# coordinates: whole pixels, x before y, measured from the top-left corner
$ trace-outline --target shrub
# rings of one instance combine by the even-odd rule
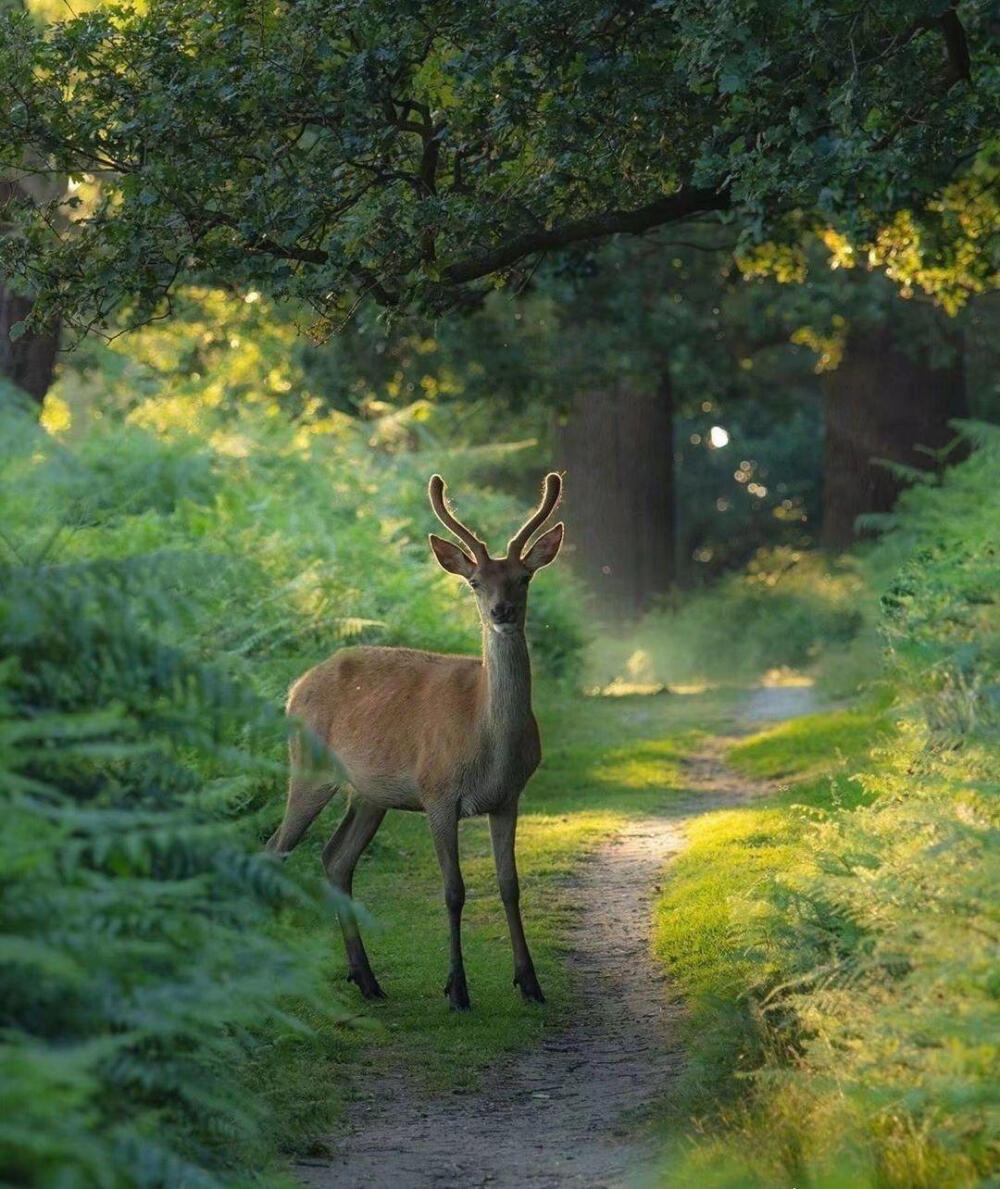
[[[0,1161],[10,1182],[25,1185],[224,1185],[266,1172],[274,1151],[260,1138],[268,1100],[247,1090],[247,1066],[262,1034],[276,1027],[306,1029],[296,1013],[324,1010],[316,965],[267,932],[276,907],[307,898],[272,860],[248,852],[248,832],[231,811],[241,780],[259,767],[248,725],[263,737],[280,729],[273,710],[214,670],[157,641],[141,623],[139,587],[151,577],[137,560],[126,563],[3,565],[0,578],[0,786],[5,826],[0,842],[0,915],[4,951],[0,987],[4,1030],[0,1045],[4,1108],[0,1113]]]

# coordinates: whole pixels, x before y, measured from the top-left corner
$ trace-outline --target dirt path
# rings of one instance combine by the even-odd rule
[[[684,796],[672,796],[663,815],[633,820],[582,865],[573,891],[579,910],[568,959],[581,989],[580,1007],[569,1027],[547,1037],[538,1049],[511,1057],[486,1074],[475,1092],[427,1097],[404,1071],[380,1078],[369,1101],[356,1104],[348,1118],[349,1136],[330,1137],[331,1158],[299,1164],[301,1181],[315,1189],[409,1189],[487,1187],[494,1189],[560,1189],[622,1186],[639,1179],[649,1155],[636,1131],[643,1108],[660,1097],[683,1065],[676,1024],[683,1009],[671,996],[663,975],[650,958],[649,941],[652,903],[665,862],[683,847],[683,819],[747,799],[763,789],[733,774],[722,761],[723,742],[716,740],[687,764]],[[747,705],[747,723],[806,712],[809,690],[793,700],[780,690],[780,714],[766,690],[759,690]]]

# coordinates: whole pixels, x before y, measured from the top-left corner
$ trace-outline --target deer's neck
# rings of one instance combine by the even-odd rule
[[[491,743],[495,745],[508,741],[519,741],[525,725],[531,713],[531,680],[530,663],[526,641],[523,631],[509,635],[500,635],[485,625],[483,633],[485,700],[484,726]]]

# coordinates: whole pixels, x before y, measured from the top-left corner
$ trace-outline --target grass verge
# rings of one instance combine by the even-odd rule
[[[993,829],[984,779],[988,757],[972,748],[960,757],[928,754],[910,730],[873,708],[812,716],[770,728],[733,746],[728,760],[751,777],[780,779],[771,794],[742,808],[708,815],[691,823],[689,848],[677,859],[657,910],[654,950],[691,1006],[687,1027],[689,1066],[671,1105],[675,1136],[677,1112],[698,1120],[691,1139],[671,1146],[661,1183],[676,1186],[964,1187],[985,1184],[995,1158],[996,1096],[989,1065],[995,1057],[997,1019],[990,973]]]

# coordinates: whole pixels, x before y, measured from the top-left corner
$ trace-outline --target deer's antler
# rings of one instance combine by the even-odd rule
[[[541,501],[536,510],[508,543],[508,557],[520,558],[524,547],[532,535],[545,521],[553,511],[559,502],[562,486],[561,477],[556,472],[551,472],[545,476]]]
[[[455,517],[447,506],[445,499],[445,483],[440,475],[434,474],[429,481],[428,494],[433,511],[441,523],[471,549],[477,563],[481,564],[489,559],[486,545]]]

